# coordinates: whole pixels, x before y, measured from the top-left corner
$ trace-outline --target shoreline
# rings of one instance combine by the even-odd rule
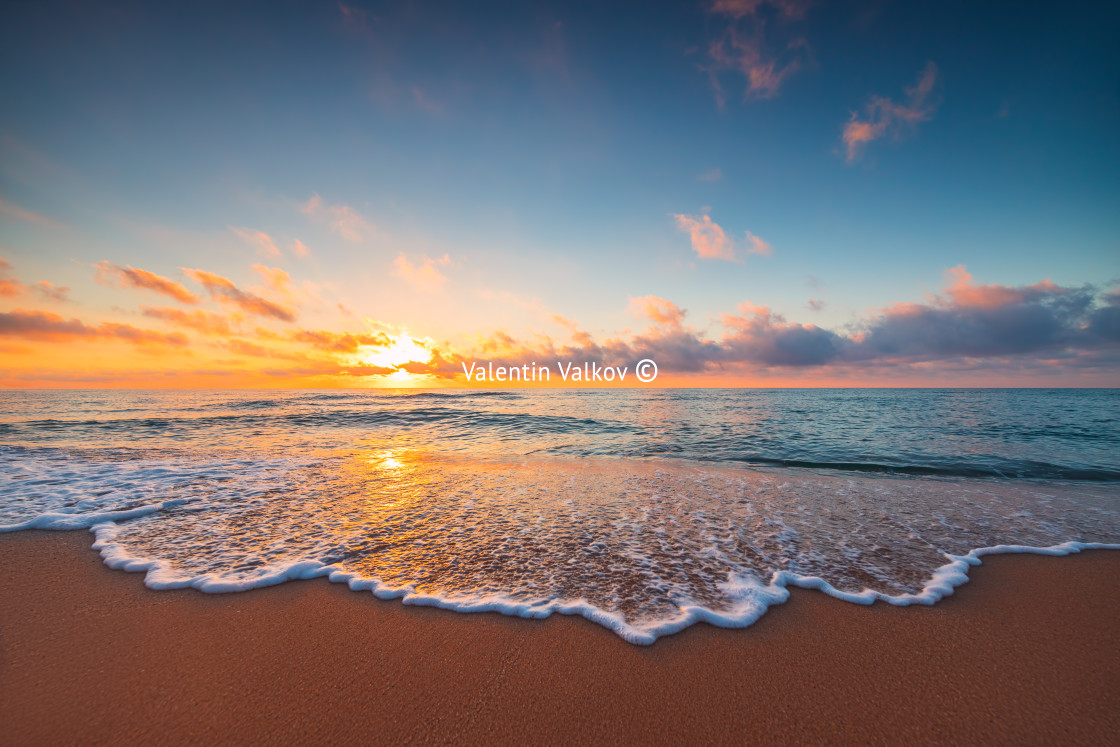
[[[460,613],[375,598],[321,578],[231,594],[147,590],[142,576],[105,567],[88,532],[24,531],[0,537],[0,743],[229,740],[531,741],[639,740],[645,742],[965,741],[1103,743],[1120,730],[1120,551],[1088,550],[1070,556],[987,555],[953,595],[931,606],[856,605],[799,587],[748,629],[720,629],[701,623],[647,646],[633,646],[594,622],[562,614],[531,621],[492,613]]]

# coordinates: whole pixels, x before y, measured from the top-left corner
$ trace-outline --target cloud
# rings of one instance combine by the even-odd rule
[[[751,254],[772,255],[773,251],[771,245],[767,242],[756,236],[749,231],[745,231],[745,237],[747,244],[747,251]]]
[[[770,6],[779,14],[794,19],[803,17],[812,3],[812,0],[715,0],[710,10],[715,14],[726,15],[736,19],[755,14],[765,6]]]
[[[202,300],[182,285],[170,279],[142,269],[118,266],[107,261],[103,261],[94,266],[97,270],[96,279],[100,282],[108,284],[110,279],[114,279],[123,287],[130,287],[150,290],[167,296],[186,304],[197,304]]]
[[[318,349],[327,351],[354,354],[362,347],[384,347],[390,345],[392,341],[384,332],[366,333],[337,333],[329,331],[315,330],[300,330],[292,335],[292,340],[309,344]]]
[[[296,294],[289,273],[279,268],[271,268],[261,264],[254,264],[251,268],[262,277],[266,286],[271,290],[289,297],[294,298]]]
[[[345,205],[334,206],[325,204],[317,193],[300,207],[301,212],[325,223],[345,240],[358,243],[376,232],[376,227],[353,208]]]
[[[310,255],[310,250],[303,242],[298,239],[294,239],[291,246],[291,249],[294,255],[300,257],[306,257]]]
[[[928,62],[913,86],[904,89],[906,96],[906,104],[897,104],[888,98],[873,96],[865,108],[863,116],[853,111],[841,134],[847,161],[852,164],[870,142],[888,136],[898,139],[913,132],[919,123],[930,120],[938,104],[930,97],[937,80],[938,68],[933,62]]]
[[[723,228],[717,224],[706,214],[698,216],[675,214],[673,216],[679,229],[689,233],[692,247],[700,259],[717,259],[729,261],[741,261],[740,249],[749,254],[772,254],[772,247],[765,241],[748,231],[745,234],[745,240],[742,246],[737,245],[735,241],[728,237]]]
[[[44,215],[26,209],[0,198],[0,214],[8,216],[15,219],[45,227],[57,227],[59,224],[54,220]]]
[[[268,257],[280,257],[282,254],[272,237],[262,231],[246,228],[230,227],[233,232],[243,241],[253,247],[261,254]]]
[[[739,305],[740,315],[723,315],[723,325],[732,331],[721,341],[725,360],[764,366],[809,366],[822,365],[836,358],[844,348],[844,337],[814,325],[805,325],[787,322],[783,316],[772,312],[769,308],[745,302]]]
[[[17,297],[23,292],[24,288],[23,284],[17,278],[10,275],[11,266],[9,262],[0,257],[0,297],[13,298]]]
[[[766,308],[743,305],[739,316],[726,316],[723,323],[733,331],[723,341],[729,359],[769,366],[792,366],[911,363],[1018,357],[1073,356],[1120,340],[1109,309],[1117,308],[1108,293],[1098,299],[1092,286],[1062,287],[1046,281],[1027,286],[980,285],[973,282],[963,265],[948,271],[950,282],[944,291],[923,303],[895,303],[860,323],[852,334],[841,334],[811,325],[789,323]]]
[[[114,323],[103,323],[92,327],[75,318],[67,320],[56,314],[46,312],[17,309],[11,312],[0,312],[0,336],[40,341],[63,342],[85,339],[118,339],[138,345],[155,344],[182,346],[189,342],[183,334],[169,334],[136,328],[130,325]]]
[[[810,299],[807,304],[808,308],[813,311],[820,311],[824,309],[826,305],[825,301],[818,299]]]
[[[671,301],[652,295],[633,297],[629,299],[629,309],[630,313],[647,318],[659,325],[680,326],[686,312]]]
[[[436,268],[450,264],[450,256],[446,254],[436,260],[425,255],[420,262],[414,264],[402,253],[394,260],[395,273],[411,285],[414,289],[424,292],[435,292],[440,291],[448,278]]]
[[[48,281],[38,281],[33,287],[38,294],[46,300],[58,303],[65,303],[69,301],[68,295],[71,288],[64,286],[56,286]]]
[[[142,306],[142,313],[148,317],[162,320],[177,326],[193,329],[210,336],[229,336],[234,334],[227,317],[216,313],[199,310],[184,310],[167,307],[156,307]]]
[[[644,358],[653,358],[664,373],[716,371],[737,375],[811,370],[847,378],[943,371],[951,375],[972,371],[1043,371],[1054,376],[1076,370],[1111,370],[1120,366],[1120,289],[1102,293],[1090,286],[1064,287],[1045,281],[1024,287],[975,283],[962,266],[949,270],[946,289],[923,302],[896,304],[872,313],[846,333],[791,321],[767,307],[743,302],[735,313],[721,316],[722,334],[718,339],[707,339],[701,332],[683,325],[684,311],[671,302],[653,295],[630,300],[630,311],[648,317],[658,325],[631,337],[600,340],[573,326],[571,343],[560,345],[545,337],[543,342],[522,342],[499,330],[485,337],[470,360],[483,363],[488,359],[510,365],[546,361],[594,362],[623,366]],[[434,375],[454,377],[456,361],[465,359],[445,351],[441,368],[426,370]],[[426,372],[419,363],[415,372]]]
[[[240,289],[231,281],[221,276],[198,269],[184,268],[184,272],[193,279],[203,285],[214,300],[234,306],[250,314],[277,319],[286,322],[294,322],[296,318],[295,310],[268,300],[260,296]]]
[[[803,0],[717,0],[710,8],[711,14],[729,19],[721,34],[708,44],[708,53],[711,63],[707,69],[718,106],[722,109],[727,101],[720,82],[720,75],[730,71],[742,76],[745,83],[744,98],[770,98],[776,95],[788,77],[811,65],[812,61],[808,44],[803,37],[789,35],[788,22],[802,20],[811,3]],[[781,37],[785,41],[775,41],[775,37]]]
[[[707,182],[715,182],[721,180],[723,176],[723,172],[720,168],[716,167],[703,172],[696,177],[698,181]]]

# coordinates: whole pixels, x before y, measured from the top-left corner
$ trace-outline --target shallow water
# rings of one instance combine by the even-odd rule
[[[1113,390],[696,390],[550,391],[497,392],[4,392],[0,438],[0,524],[6,529],[92,527],[108,564],[146,572],[149,587],[230,591],[320,575],[410,603],[542,617],[555,611],[582,614],[644,644],[701,619],[727,626],[745,626],[786,597],[788,585],[811,586],[855,602],[932,603],[951,591],[986,548],[1071,550],[1120,542],[1120,396]]]

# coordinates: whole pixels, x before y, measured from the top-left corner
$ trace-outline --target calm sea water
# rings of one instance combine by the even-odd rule
[[[984,551],[1047,548],[1057,553],[1120,542],[1120,390],[631,390],[170,392],[0,391],[0,528],[93,528],[101,552],[111,566],[146,571],[148,586],[230,591],[320,575],[410,603],[542,617],[554,611],[583,614],[642,644],[699,620],[743,626],[786,597],[788,585],[810,586],[854,602],[930,603],[950,592]]]

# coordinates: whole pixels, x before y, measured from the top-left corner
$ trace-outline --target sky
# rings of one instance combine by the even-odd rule
[[[630,366],[651,358],[663,386],[1115,386],[1120,384],[1120,54],[1113,43],[1120,16],[1116,3],[916,3],[886,0],[708,0],[676,3],[335,3],[7,3],[0,10],[0,387],[336,387],[481,385],[463,375],[469,365],[594,364]]]

